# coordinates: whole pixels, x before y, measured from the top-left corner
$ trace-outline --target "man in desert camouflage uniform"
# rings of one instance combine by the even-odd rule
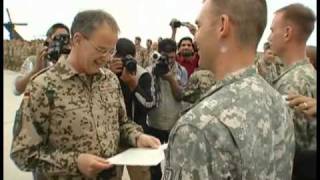
[[[281,94],[286,95],[293,93],[309,97],[316,98],[316,72],[314,68],[307,58],[306,53],[306,43],[314,28],[314,24],[316,19],[314,14],[311,9],[301,4],[291,4],[276,11],[271,27],[271,32],[269,39],[272,51],[283,60],[285,67],[279,77],[274,80],[273,83],[274,88],[278,90]],[[300,157],[300,153],[307,151],[316,151],[316,121],[309,122],[306,116],[301,112],[293,110],[293,120],[295,127],[296,151],[295,159]],[[294,166],[294,174],[299,171],[298,168],[304,168],[303,165],[295,161]],[[315,168],[315,156],[314,158],[314,162],[311,161],[306,164],[314,164]],[[305,176],[296,179],[307,179]],[[304,104],[304,106],[308,106],[308,104]]]
[[[180,118],[170,134],[168,148],[166,152],[166,165],[164,179],[176,180],[235,179],[256,180],[260,179],[287,180],[291,179],[292,164],[294,151],[294,128],[286,105],[280,94],[275,90],[257,73],[253,64],[257,45],[265,28],[267,15],[266,4],[265,0],[205,0],[199,17],[196,22],[199,28],[196,35],[196,41],[198,45],[201,59],[199,64],[201,68],[209,69],[214,75],[217,83],[188,111]],[[249,12],[258,11],[260,16],[252,16]]]
[[[119,29],[117,24],[113,17],[104,11],[96,10],[91,10],[78,13],[73,22],[71,30],[72,38],[72,49],[67,59],[62,56],[56,65],[34,77],[28,86],[14,124],[14,136],[11,151],[11,158],[21,170],[34,171],[50,180],[56,179],[65,180],[96,179],[97,175],[101,179],[122,179],[114,174],[116,171],[106,159],[117,154],[120,139],[132,146],[143,147],[157,147],[161,144],[158,139],[142,133],[142,129],[132,121],[127,119],[124,102],[118,79],[110,70],[103,68],[108,60],[114,55]]]
[[[190,77],[187,85],[183,93],[183,101],[189,102],[190,103],[194,103],[203,95],[209,90],[211,86],[215,84],[214,76],[211,71],[205,70],[197,70],[199,71],[195,71]]]

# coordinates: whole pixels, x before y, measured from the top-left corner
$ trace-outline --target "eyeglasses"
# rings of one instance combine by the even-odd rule
[[[110,49],[103,49],[96,46],[95,43],[94,43],[86,36],[82,34],[85,39],[88,40],[88,41],[95,50],[103,55],[110,55],[112,58],[116,53],[117,52],[115,47],[114,47]]]

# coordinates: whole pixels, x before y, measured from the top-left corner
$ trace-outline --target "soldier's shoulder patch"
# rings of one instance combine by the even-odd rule
[[[34,74],[31,78],[31,80],[33,80],[37,77],[45,72],[50,69],[50,65],[49,67],[44,68],[38,72]]]

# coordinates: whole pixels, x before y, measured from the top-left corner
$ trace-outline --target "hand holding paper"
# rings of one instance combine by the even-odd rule
[[[144,147],[149,148],[158,148],[161,144],[160,140],[159,139],[149,135],[145,134],[140,134],[142,135],[138,136],[137,141],[137,147],[142,148]]]

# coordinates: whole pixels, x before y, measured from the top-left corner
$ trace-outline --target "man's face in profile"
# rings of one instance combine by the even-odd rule
[[[274,18],[272,22],[271,29],[270,27],[271,32],[268,38],[268,42],[269,41],[271,45],[271,49],[274,54],[278,56],[282,56],[281,55],[285,46],[285,38],[286,34],[285,29],[285,25],[283,17],[283,13],[276,13]]]
[[[196,21],[196,23],[198,27],[198,29],[195,36],[195,40],[197,44],[199,56],[200,56],[199,65],[201,69],[207,69],[211,67],[212,61],[214,61],[215,60],[219,50],[219,47],[217,33],[218,20],[218,16],[214,14],[215,11],[213,1],[209,0],[205,1],[204,2],[204,3],[200,13]]]

